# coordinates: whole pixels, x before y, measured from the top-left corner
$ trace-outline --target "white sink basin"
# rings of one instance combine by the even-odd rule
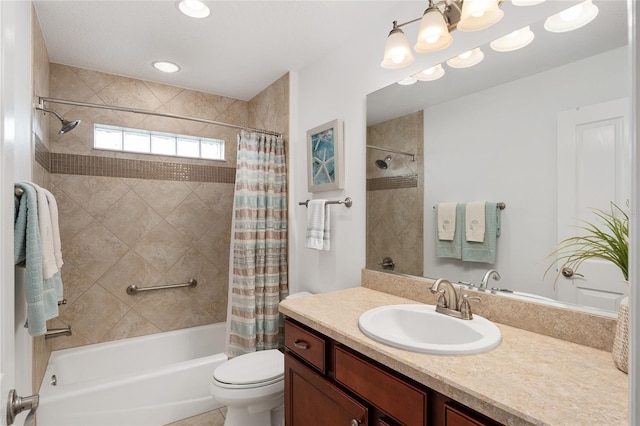
[[[501,341],[501,333],[497,326],[485,318],[473,314],[473,320],[464,320],[436,312],[434,305],[414,304],[382,306],[368,311],[361,315],[359,319],[359,327],[364,334],[374,340],[391,346],[411,351],[424,353],[454,355],[476,354],[486,352],[498,346]]]

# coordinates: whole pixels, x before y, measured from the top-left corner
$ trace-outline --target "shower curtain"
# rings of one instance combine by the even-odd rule
[[[288,295],[287,256],[287,204],[286,167],[283,137],[242,131],[238,138],[238,146],[231,247],[228,320],[229,336],[228,356],[235,356],[254,351],[283,347],[283,317],[278,311],[278,302]]]

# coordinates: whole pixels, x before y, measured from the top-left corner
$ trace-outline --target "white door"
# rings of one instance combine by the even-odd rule
[[[629,99],[620,99],[558,113],[558,241],[580,234],[581,219],[597,224],[600,220],[591,212],[594,208],[610,212],[610,202],[614,202],[626,211],[630,193],[631,149],[629,134]],[[618,268],[607,261],[595,259],[585,261],[571,278],[560,275],[557,285],[558,300],[612,311],[616,311],[620,301],[627,293],[628,289]]]
[[[30,162],[32,157],[30,149],[31,131],[31,2],[0,0],[0,425],[6,425],[6,410],[9,391],[15,388],[19,396],[26,397],[32,394],[31,365],[31,339],[24,327],[26,315],[23,285],[16,286],[16,282],[24,282],[24,269],[19,273],[16,281],[13,262],[13,219],[14,213],[13,192],[13,184],[15,180],[30,180],[31,172]],[[23,413],[13,421],[17,425],[23,425],[27,413]]]

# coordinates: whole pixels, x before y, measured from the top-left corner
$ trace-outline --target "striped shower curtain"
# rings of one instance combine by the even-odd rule
[[[287,260],[287,202],[286,169],[283,137],[243,131],[239,134],[231,248],[229,302],[229,338],[228,355],[235,356],[254,351],[280,348],[283,344],[283,318],[278,311],[278,302],[288,295]]]

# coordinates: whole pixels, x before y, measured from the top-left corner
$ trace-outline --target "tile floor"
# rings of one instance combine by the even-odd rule
[[[223,426],[226,412],[226,408],[222,408],[217,410],[213,410],[202,414],[185,419],[172,423],[166,426]]]

